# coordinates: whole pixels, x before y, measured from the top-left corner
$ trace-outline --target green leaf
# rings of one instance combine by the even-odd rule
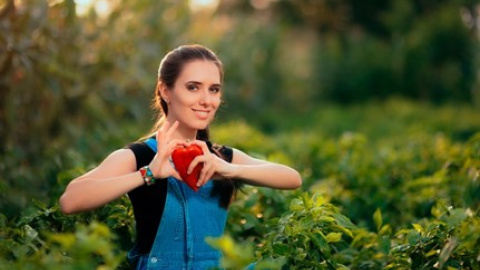
[[[40,209],[42,209],[42,210],[47,208],[46,204],[43,202],[34,198],[32,198],[32,203]]]
[[[338,233],[332,232],[330,233],[325,236],[326,241],[329,243],[335,243],[340,241],[342,237],[342,233]]]
[[[49,240],[55,243],[59,243],[62,247],[66,248],[70,248],[71,247],[75,244],[76,240],[75,236],[72,234],[68,234],[64,233],[66,234],[53,234],[49,235]]]
[[[290,210],[295,211],[299,211],[304,210],[304,208],[303,201],[299,199],[293,199],[291,202],[290,206]]]
[[[304,206],[307,209],[311,209],[313,207],[314,203],[313,198],[306,192],[305,192],[302,197]]]
[[[423,228],[420,224],[414,224],[416,223],[412,224],[413,228],[418,232],[423,234],[424,233],[424,229]]]
[[[390,235],[392,230],[389,224],[384,225],[381,229],[380,228],[379,235]]]
[[[411,230],[410,231],[407,235],[407,239],[409,244],[412,245],[416,245],[418,242],[421,236],[417,231]]]
[[[277,243],[272,246],[273,250],[274,253],[282,256],[287,255],[288,255],[291,247],[285,244],[281,243]]]
[[[380,209],[378,208],[377,208],[373,216],[374,223],[376,224],[377,231],[379,231],[382,226],[382,214]]]
[[[312,217],[310,216],[308,216],[300,220],[299,224],[302,228],[309,229],[313,226],[314,226],[315,223]]]
[[[350,220],[350,219],[343,215],[342,214],[334,213],[332,216],[337,220],[338,224],[351,230],[356,228],[356,227]]]
[[[447,223],[450,227],[457,226],[467,218],[468,216],[465,209],[459,208],[458,209],[454,209],[450,211],[448,217],[447,215],[446,221]]]
[[[263,259],[257,262],[255,265],[254,269],[257,270],[279,270],[283,268],[281,267],[285,264],[286,260],[284,256],[280,256],[280,257],[273,259]]]
[[[325,254],[325,256],[329,256],[331,251],[331,249],[327,242],[322,233],[315,233],[311,234],[308,234],[308,236],[312,242],[321,252]]]
[[[330,224],[335,222],[336,220],[335,218],[328,216],[322,216],[316,220],[320,221],[318,222],[325,223],[330,223]]]

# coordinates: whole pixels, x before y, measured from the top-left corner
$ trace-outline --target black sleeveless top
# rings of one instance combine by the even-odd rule
[[[167,181],[161,180],[150,186],[143,185],[130,191],[128,196],[132,204],[136,222],[137,242],[139,253],[148,254],[153,244],[160,221],[163,214],[166,199],[167,189]],[[132,150],[135,156],[137,164],[137,170],[144,166],[148,165],[154,157],[155,153],[145,142],[135,142],[127,145],[125,148]],[[213,145],[209,142],[207,142],[210,151],[228,162],[232,162],[233,153],[233,149],[225,146]],[[233,193],[233,186],[226,186],[227,183],[223,181],[215,181],[217,185],[218,191],[222,194],[221,199],[224,202],[221,204],[227,206]]]

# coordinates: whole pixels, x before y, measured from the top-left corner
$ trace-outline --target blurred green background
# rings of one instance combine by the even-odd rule
[[[213,49],[223,61],[226,73],[224,91],[225,101],[213,126],[213,140],[238,147],[252,154],[289,164],[302,172],[305,191],[322,190],[356,223],[373,228],[371,217],[376,208],[382,209],[388,221],[398,225],[426,216],[439,199],[461,207],[470,207],[478,213],[480,190],[478,182],[479,162],[478,143],[475,134],[480,131],[479,38],[479,1],[469,0],[377,0],[365,1],[343,0],[216,0],[164,1],[144,0],[132,1],[110,0],[0,0],[0,211],[6,220],[17,220],[31,210],[33,198],[45,205],[55,205],[68,181],[96,165],[109,153],[146,134],[154,123],[155,116],[150,107],[159,62],[166,52],[184,43],[200,43]],[[405,203],[404,194],[409,192],[413,199]],[[444,170],[457,168],[455,177]],[[269,195],[274,202],[286,200]],[[271,215],[281,213],[282,206]]]
[[[226,72],[225,85],[225,103],[218,116],[218,122],[242,119],[268,133],[284,130],[322,129],[320,119],[327,118],[332,123],[345,121],[321,109],[336,104],[343,107],[372,101],[379,102],[399,97],[425,104],[441,105],[446,104],[478,108],[480,101],[477,73],[479,65],[478,1],[347,1],[229,0],[154,1],[86,0],[12,1],[2,0],[0,18],[0,143],[2,190],[0,207],[8,212],[15,206],[24,207],[30,195],[45,196],[56,186],[56,172],[85,162],[97,162],[110,151],[136,139],[148,131],[153,122],[154,115],[149,107],[159,62],[166,52],[184,43],[201,43],[213,49],[224,62]],[[355,128],[346,123],[338,123],[339,132]],[[375,111],[376,103],[370,106]]]

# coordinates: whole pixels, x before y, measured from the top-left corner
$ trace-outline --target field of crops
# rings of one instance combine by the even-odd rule
[[[207,239],[211,244],[224,252],[223,266],[238,270],[255,261],[260,269],[480,269],[480,110],[467,106],[454,105],[434,106],[398,100],[343,107],[326,105],[306,115],[289,112],[284,115],[273,114],[251,124],[249,120],[216,122],[212,128],[213,139],[217,142],[235,147],[254,155],[291,165],[301,172],[304,181],[302,189],[294,191],[281,191],[263,188],[245,187],[231,207],[226,235],[219,239]],[[45,167],[50,173],[48,196],[24,198],[26,205],[17,215],[0,215],[0,269],[128,269],[125,256],[135,234],[131,208],[126,197],[93,212],[71,216],[62,215],[56,202],[60,193],[71,179],[95,165],[101,155],[106,156],[108,152],[127,143],[118,138],[131,137],[132,131],[125,129],[125,133],[112,138],[107,134],[95,134],[91,141],[113,143],[101,145],[94,154],[88,155],[89,140],[72,144],[55,164],[45,160]],[[2,187],[2,193],[9,193],[8,187]]]

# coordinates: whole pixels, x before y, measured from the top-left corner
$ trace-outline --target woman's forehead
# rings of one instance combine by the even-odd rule
[[[220,84],[221,82],[219,69],[216,64],[212,61],[204,60],[196,60],[188,62],[184,65],[178,79],[184,81],[191,81],[206,82],[214,84]]]

